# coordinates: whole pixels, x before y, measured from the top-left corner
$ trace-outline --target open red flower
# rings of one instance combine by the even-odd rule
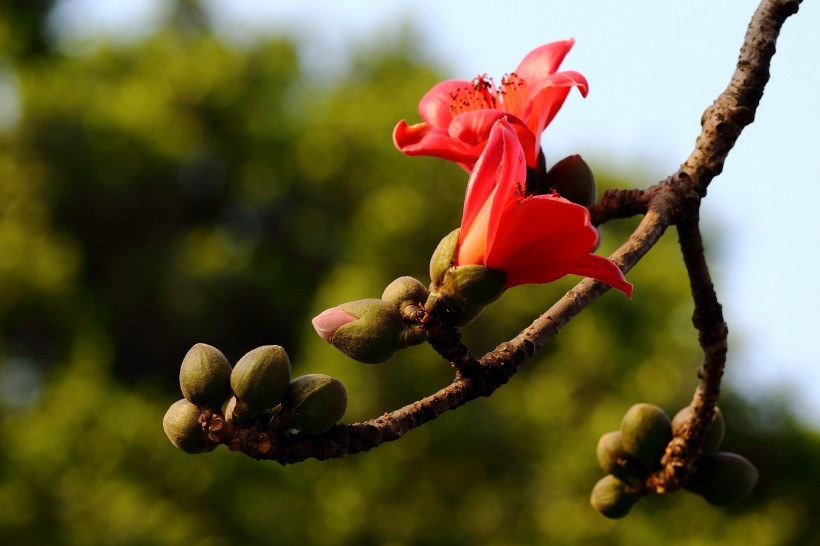
[[[587,209],[555,194],[539,195],[524,195],[523,186],[526,179],[525,153],[519,141],[514,127],[505,117],[494,123],[485,148],[476,162],[467,187],[463,216],[454,266],[477,264],[504,271],[507,276],[506,288],[523,284],[537,284],[551,282],[569,273],[595,278],[631,296],[632,285],[626,281],[621,271],[612,261],[591,253],[598,241],[598,231],[591,225]]]
[[[577,87],[583,96],[587,96],[588,84],[583,75],[574,71],[556,72],[562,61],[573,45],[573,39],[543,45],[530,52],[521,62],[516,71],[503,77],[499,87],[484,74],[471,81],[448,80],[435,85],[420,101],[419,110],[423,123],[409,125],[402,119],[395,128],[393,136],[395,145],[406,155],[431,155],[460,163],[469,173],[484,148],[494,123],[505,116],[514,128],[523,147],[527,165],[538,169],[541,134],[561,107],[572,87]]]

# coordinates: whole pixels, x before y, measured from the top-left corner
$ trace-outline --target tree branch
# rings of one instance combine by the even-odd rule
[[[769,64],[775,52],[775,43],[784,21],[798,10],[801,0],[763,0],[751,19],[735,71],[727,88],[702,115],[702,129],[692,153],[676,173],[646,190],[610,190],[591,210],[592,224],[599,225],[611,219],[646,214],[637,229],[610,258],[627,273],[657,242],[670,225],[678,224],[682,251],[691,282],[696,308],[694,320],[704,352],[704,363],[699,373],[701,380],[693,402],[696,413],[686,438],[671,444],[664,461],[664,474],[657,477],[656,490],[678,486],[698,449],[716,402],[726,353],[726,328],[703,255],[697,212],[709,184],[722,170],[724,162],[744,127],[751,123],[769,77]],[[460,343],[457,330],[438,329],[436,347],[446,358],[455,357],[459,373],[450,385],[423,399],[372,420],[348,425],[337,425],[322,435],[314,436],[266,431],[264,424],[238,427],[225,422],[220,413],[204,412],[201,420],[214,438],[255,458],[270,459],[286,464],[313,458],[324,460],[369,450],[383,443],[401,438],[405,433],[480,396],[487,396],[504,383],[541,347],[557,335],[564,325],[610,287],[598,281],[586,278],[517,336],[476,361]]]
[[[676,437],[669,443],[661,463],[663,468],[648,478],[646,487],[657,492],[672,492],[686,483],[693,463],[701,455],[701,447],[712,424],[720,391],[720,385],[726,360],[728,328],[724,320],[721,306],[717,298],[705,258],[703,244],[698,223],[698,216],[697,213],[678,223],[679,241],[689,277],[694,304],[693,324],[698,331],[699,342],[704,352],[704,361],[697,373],[700,381],[691,404],[693,412]]]

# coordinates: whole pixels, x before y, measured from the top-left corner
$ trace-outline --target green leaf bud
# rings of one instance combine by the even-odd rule
[[[581,156],[576,154],[565,158],[554,165],[547,173],[546,185],[555,191],[562,197],[572,202],[589,208],[597,201],[597,189],[593,173]]]
[[[725,421],[719,408],[716,407],[713,415],[712,424],[703,442],[702,449],[702,454],[710,454],[716,452],[722,443],[725,435]],[[686,406],[677,413],[672,421],[672,431],[675,436],[679,436],[685,423],[689,420],[694,411],[693,406]]]
[[[612,475],[607,475],[596,483],[591,493],[590,500],[592,507],[606,517],[612,519],[622,518],[628,514],[639,498],[639,495],[632,490],[627,484]]]
[[[624,416],[621,425],[621,439],[624,451],[642,462],[650,469],[658,466],[668,444],[672,438],[671,422],[668,416],[660,407],[645,403],[640,403],[631,407]]]
[[[216,348],[203,343],[198,343],[191,348],[184,357],[180,370],[179,378],[181,390],[185,398],[193,404],[202,408],[219,408],[230,395],[230,384],[231,366],[226,357]]]
[[[310,374],[296,378],[290,382],[281,410],[274,418],[271,424],[272,428],[294,428],[308,434],[315,435],[323,433],[333,426],[344,415],[347,404],[347,394],[343,384],[338,380],[325,374]]]
[[[385,288],[381,299],[395,306],[399,313],[403,312],[405,307],[412,305],[421,305],[427,300],[429,293],[427,289],[421,282],[414,278],[409,276],[403,276],[393,281]]]
[[[290,379],[291,367],[288,355],[282,347],[277,345],[269,345],[256,348],[248,352],[238,361],[231,374],[230,381],[231,387],[237,398],[247,406],[250,411],[257,412],[273,408],[281,402],[287,389]]]
[[[718,506],[725,506],[742,500],[748,496],[754,488],[758,479],[758,471],[750,461],[738,454],[726,452],[718,452],[713,454],[703,456],[695,462],[692,475],[684,488],[704,497],[708,503]]]
[[[163,428],[167,436],[174,446],[189,454],[196,454],[213,451],[219,443],[209,439],[207,432],[198,421],[203,410],[184,398],[170,406],[163,419]]]
[[[614,431],[604,434],[599,440],[596,450],[596,457],[601,468],[606,472],[622,480],[627,481],[642,478],[647,474],[641,462],[625,452],[623,447],[620,431]]]

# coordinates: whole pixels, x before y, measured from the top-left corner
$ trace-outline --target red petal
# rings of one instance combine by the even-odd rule
[[[597,232],[589,223],[588,212],[581,206],[552,195],[537,195],[524,200],[515,196],[507,202],[498,221],[494,240],[488,245],[486,266],[502,269],[507,275],[507,287],[533,283],[537,284],[551,282],[569,273],[589,252],[597,240]]]
[[[505,111],[497,109],[480,109],[466,112],[458,115],[453,119],[449,126],[448,132],[451,137],[470,145],[483,147],[490,135],[492,129],[496,121],[508,115]]]
[[[585,97],[588,91],[588,84],[584,76],[577,72],[567,71],[555,74],[543,80],[539,85],[531,90],[527,107],[524,113],[528,127],[538,137],[559,111],[572,87],[578,87],[581,94]]]
[[[501,164],[504,158],[505,148],[511,140],[516,140],[515,133],[504,118],[494,124],[485,147],[475,164],[467,186],[461,227],[460,242],[466,236],[479,212],[498,184],[500,177]]]
[[[621,270],[615,263],[608,259],[594,254],[587,254],[575,267],[571,272],[573,274],[589,277],[599,280],[622,292],[631,298],[633,289],[633,285],[626,280]]]
[[[422,98],[419,104],[419,112],[423,120],[435,128],[446,128],[450,123],[453,118],[453,96],[461,89],[472,88],[471,82],[456,80],[447,80],[437,84],[426,93]]]
[[[450,136],[467,144],[475,146],[479,150],[483,148],[490,134],[495,122],[505,117],[514,130],[525,152],[527,164],[537,168],[539,146],[534,135],[522,120],[502,110],[494,109],[485,109],[466,112],[455,117],[449,128]]]
[[[541,80],[555,73],[566,55],[574,44],[574,39],[553,42],[539,47],[529,52],[521,62],[516,70],[516,74],[524,80],[525,84],[533,88],[537,87]]]
[[[495,166],[493,186],[498,186],[497,194],[493,204],[489,218],[487,246],[488,252],[492,245],[509,202],[514,201],[522,194],[526,181],[526,162],[523,149],[513,126],[504,118],[495,123],[490,137],[498,142],[498,148],[495,156],[487,159],[488,164]]]
[[[448,160],[465,164],[472,165],[479,154],[480,150],[450,138],[446,129],[440,129],[432,128],[425,122],[409,126],[402,119],[394,129],[393,139],[397,148],[408,156],[426,155],[438,157]],[[471,170],[465,166],[465,170]]]

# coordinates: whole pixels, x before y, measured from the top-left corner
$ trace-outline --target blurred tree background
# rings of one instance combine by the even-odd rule
[[[379,367],[353,362],[314,335],[309,318],[342,301],[378,296],[389,280],[408,273],[426,281],[427,259],[440,238],[459,223],[466,175],[457,167],[435,159],[403,157],[389,140],[395,121],[414,115],[418,98],[442,76],[414,50],[412,31],[399,31],[393,42],[365,51],[334,81],[315,82],[301,71],[295,44],[279,38],[239,49],[215,39],[196,3],[182,1],[155,35],[131,45],[101,45],[71,56],[53,46],[41,32],[53,1],[5,1],[0,8],[0,211],[0,539],[4,543],[95,545],[353,544],[357,545],[670,544],[819,544],[820,522],[811,515],[816,508],[820,441],[772,403],[754,408],[728,393],[722,403],[729,429],[725,448],[745,454],[761,470],[761,480],[750,500],[721,510],[688,493],[644,499],[625,520],[610,522],[588,507],[589,490],[601,475],[593,453],[598,436],[617,427],[626,408],[640,400],[660,404],[672,414],[691,399],[699,357],[684,270],[673,232],[628,276],[637,288],[632,301],[610,292],[569,325],[557,340],[490,399],[479,400],[370,453],[323,463],[312,461],[289,467],[257,462],[223,448],[195,457],[176,450],[162,433],[161,416],[179,395],[177,369],[187,349],[197,341],[217,345],[232,361],[259,344],[281,344],[291,354],[295,375],[326,372],[344,381],[351,399],[345,422],[371,418],[438,389],[451,380],[451,368],[426,346],[409,349]],[[512,289],[464,333],[477,354],[514,335],[572,285],[573,278],[553,284]],[[610,251],[635,227],[633,221],[605,226],[602,254]],[[613,179],[595,165],[601,187],[636,183]]]

